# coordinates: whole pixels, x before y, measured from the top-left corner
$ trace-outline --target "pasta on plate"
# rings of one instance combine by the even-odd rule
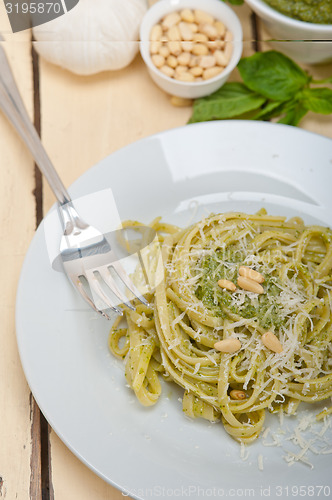
[[[133,277],[138,284],[146,274],[154,290],[146,294],[151,307],[138,304],[135,312],[126,308],[126,327],[121,327],[120,319],[115,322],[110,332],[109,346],[113,354],[124,359],[126,379],[143,405],[149,406],[156,403],[161,393],[160,375],[184,388],[183,410],[188,417],[202,417],[211,421],[221,420],[227,432],[234,438],[245,443],[255,440],[262,429],[266,411],[294,414],[301,401],[313,403],[327,399],[332,395],[332,231],[322,226],[306,226],[298,216],[288,220],[281,216],[269,216],[263,208],[256,214],[233,213],[213,214],[188,228],[182,229],[163,223],[157,218],[151,225],[158,237],[142,253],[145,269],[138,268]],[[322,418],[331,412],[331,408],[327,408],[317,416]]]

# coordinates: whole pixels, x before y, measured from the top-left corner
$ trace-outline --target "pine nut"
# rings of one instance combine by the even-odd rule
[[[174,69],[169,66],[165,65],[161,67],[160,70],[162,72],[167,76],[169,77],[173,77],[175,72]]]
[[[177,58],[173,55],[169,55],[167,59],[166,60],[166,64],[169,66],[174,69],[177,67],[178,63],[178,62]]]
[[[232,282],[228,280],[224,279],[220,279],[218,282],[218,286],[219,284],[220,288],[223,288],[233,292],[236,290],[236,285]]]
[[[163,45],[159,50],[159,54],[165,58],[167,58],[168,57],[170,53],[169,48],[165,45]]]
[[[233,47],[231,43],[230,42],[225,45],[224,52],[226,60],[227,61],[226,64],[228,64],[231,58],[233,50]]]
[[[204,69],[214,67],[216,64],[216,60],[214,56],[212,55],[208,55],[204,56],[201,56],[199,59],[199,66]]]
[[[158,54],[153,54],[155,55],[152,55],[151,59],[154,64],[157,68],[161,68],[165,63],[165,59],[162,55]]]
[[[155,54],[159,53],[159,51],[161,47],[161,41],[157,40],[158,41],[152,41],[150,44],[150,52],[151,54]]]
[[[263,294],[264,293],[264,289],[261,284],[257,283],[257,282],[245,277],[241,276],[239,276],[237,280],[238,285],[243,289],[251,292],[259,294]]]
[[[193,36],[193,41],[196,42],[208,42],[208,38],[205,34],[201,33],[195,33]]]
[[[181,37],[183,41],[189,41],[193,40],[194,33],[193,32],[190,25],[189,24],[184,22],[180,22],[178,26],[179,26],[179,32]]]
[[[198,25],[194,22],[192,23],[190,23],[190,27],[192,31],[194,34],[198,32]]]
[[[205,69],[203,73],[203,79],[206,80],[212,78],[216,76],[224,70],[222,69],[224,68],[215,66],[215,67]]]
[[[241,347],[241,343],[238,339],[234,338],[229,338],[220,341],[214,344],[214,348],[219,351],[221,352],[228,353],[234,353],[238,351]]]
[[[194,12],[195,19],[198,24],[204,23],[213,24],[214,20],[212,16],[209,14],[205,12],[200,10],[201,9],[196,9]]]
[[[181,40],[181,36],[180,31],[177,25],[173,25],[167,32],[167,37],[169,41],[179,41]]]
[[[189,63],[189,67],[193,67],[198,66],[199,58],[200,57],[196,56],[191,55],[191,58]]]
[[[190,99],[183,98],[175,96],[172,96],[170,100],[171,104],[176,107],[184,107],[191,106],[193,101]]]
[[[152,41],[156,41],[161,40],[162,33],[162,29],[161,25],[157,24],[158,25],[154,25],[151,31],[150,36],[150,40]]]
[[[263,283],[265,279],[263,275],[256,271],[250,268],[245,266],[241,266],[239,269],[239,273],[241,277],[242,276],[248,278],[257,282],[258,283]]]
[[[219,40],[215,40],[211,41],[209,40],[206,44],[209,50],[210,50],[213,54],[215,50],[220,50],[221,46],[221,44],[224,44],[224,41]]]
[[[218,50],[217,49],[214,53],[215,59],[216,59],[216,63],[220,66],[224,66],[223,67],[227,66],[228,62],[229,62],[226,57],[224,51]]]
[[[206,23],[201,26],[200,25],[199,31],[204,34],[211,40],[215,40],[218,36],[218,32],[216,28],[212,25]]]
[[[180,75],[180,74],[188,71],[188,66],[182,65],[178,65],[176,68],[176,74]]]
[[[169,41],[168,43],[168,47],[170,51],[170,53],[176,56],[178,56],[180,55],[182,51],[181,50],[181,45],[179,41]]]
[[[184,52],[178,56],[178,62],[180,65],[187,66],[189,65],[191,58],[191,56],[189,52]]]
[[[179,22],[180,22],[181,18],[179,14],[177,12],[173,12],[165,16],[165,17],[162,22],[162,28],[165,30],[169,30],[171,27]]]
[[[233,36],[231,32],[227,30],[224,38],[225,42],[225,46],[224,53],[225,51],[225,56],[228,60],[229,61],[231,57],[233,50],[233,45],[232,40],[233,42]]]
[[[246,399],[246,394],[245,392],[240,390],[234,390],[236,389],[232,390],[231,390],[229,394],[232,399],[237,400],[241,400]]]
[[[202,75],[203,73],[203,69],[199,66],[195,66],[191,68],[190,69],[189,71],[196,77],[198,77]]]
[[[195,78],[193,74],[187,71],[185,71],[180,73],[176,72],[175,75],[175,79],[180,80],[178,81],[193,82],[195,81]]]
[[[216,47],[217,50],[224,50],[225,45],[225,41],[223,40],[215,40],[213,43]]]
[[[233,36],[232,32],[231,32],[228,30],[227,30],[224,37],[225,42],[229,42],[233,41]]]
[[[193,42],[191,41],[181,41],[180,44],[181,44],[181,48],[182,48],[184,52],[191,52],[193,46]]]
[[[208,48],[205,44],[201,43],[195,43],[192,49],[192,53],[195,55],[201,56],[209,54],[208,53]]]
[[[279,340],[271,331],[264,333],[261,338],[262,342],[265,346],[266,347],[272,351],[278,353],[282,353],[283,349],[282,345]]]
[[[216,29],[220,38],[223,38],[225,35],[226,29],[224,24],[220,21],[216,21],[214,24],[214,26]]]
[[[195,19],[193,12],[189,9],[184,9],[180,12],[180,16],[182,20],[186,22],[193,23]]]

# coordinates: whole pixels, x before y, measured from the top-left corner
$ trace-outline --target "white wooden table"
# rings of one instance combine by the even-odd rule
[[[0,315],[1,319],[0,380],[0,412],[1,432],[0,459],[0,498],[30,500],[115,500],[123,498],[120,493],[95,475],[72,454],[48,426],[33,399],[23,373],[16,344],[14,315],[17,284],[23,260],[37,225],[54,201],[53,195],[37,170],[28,152],[2,114],[0,114],[0,221],[2,234],[0,251],[1,261]],[[191,107],[177,108],[170,105],[170,98],[151,82],[140,56],[125,70],[104,73],[90,77],[79,77],[39,59],[32,50],[31,35],[29,31],[12,35],[2,1],[0,7],[0,30],[6,38],[5,48],[29,113],[40,131],[43,143],[66,185],[69,185],[90,167],[119,148],[148,135],[185,124],[191,113]],[[248,56],[256,50],[267,50],[268,46],[263,40],[267,36],[247,6],[233,8],[241,19],[244,31],[244,55]],[[332,117],[309,114],[302,120],[301,127],[332,138]],[[308,68],[318,80],[332,75],[332,64]],[[232,76],[235,81],[238,77],[236,70]]]

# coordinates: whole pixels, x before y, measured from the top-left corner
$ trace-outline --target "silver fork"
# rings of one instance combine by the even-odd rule
[[[60,244],[60,254],[64,269],[69,279],[86,302],[97,312],[108,319],[111,317],[104,310],[109,308],[119,314],[124,314],[118,304],[125,304],[134,310],[134,306],[118,286],[113,275],[117,276],[124,286],[145,305],[149,305],[131,281],[118,260],[104,234],[84,221],[78,214],[68,193],[49,158],[29,117],[19,92],[4,50],[0,42],[0,107],[14,127],[31,152],[39,168],[47,180],[58,201],[58,210],[62,223],[64,232]],[[0,41],[4,41],[1,34]]]

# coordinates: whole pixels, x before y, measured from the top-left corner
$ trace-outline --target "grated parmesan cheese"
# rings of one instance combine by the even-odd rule
[[[263,456],[264,455],[260,454],[258,456],[258,467],[260,471],[263,471],[264,469],[264,465]]]

